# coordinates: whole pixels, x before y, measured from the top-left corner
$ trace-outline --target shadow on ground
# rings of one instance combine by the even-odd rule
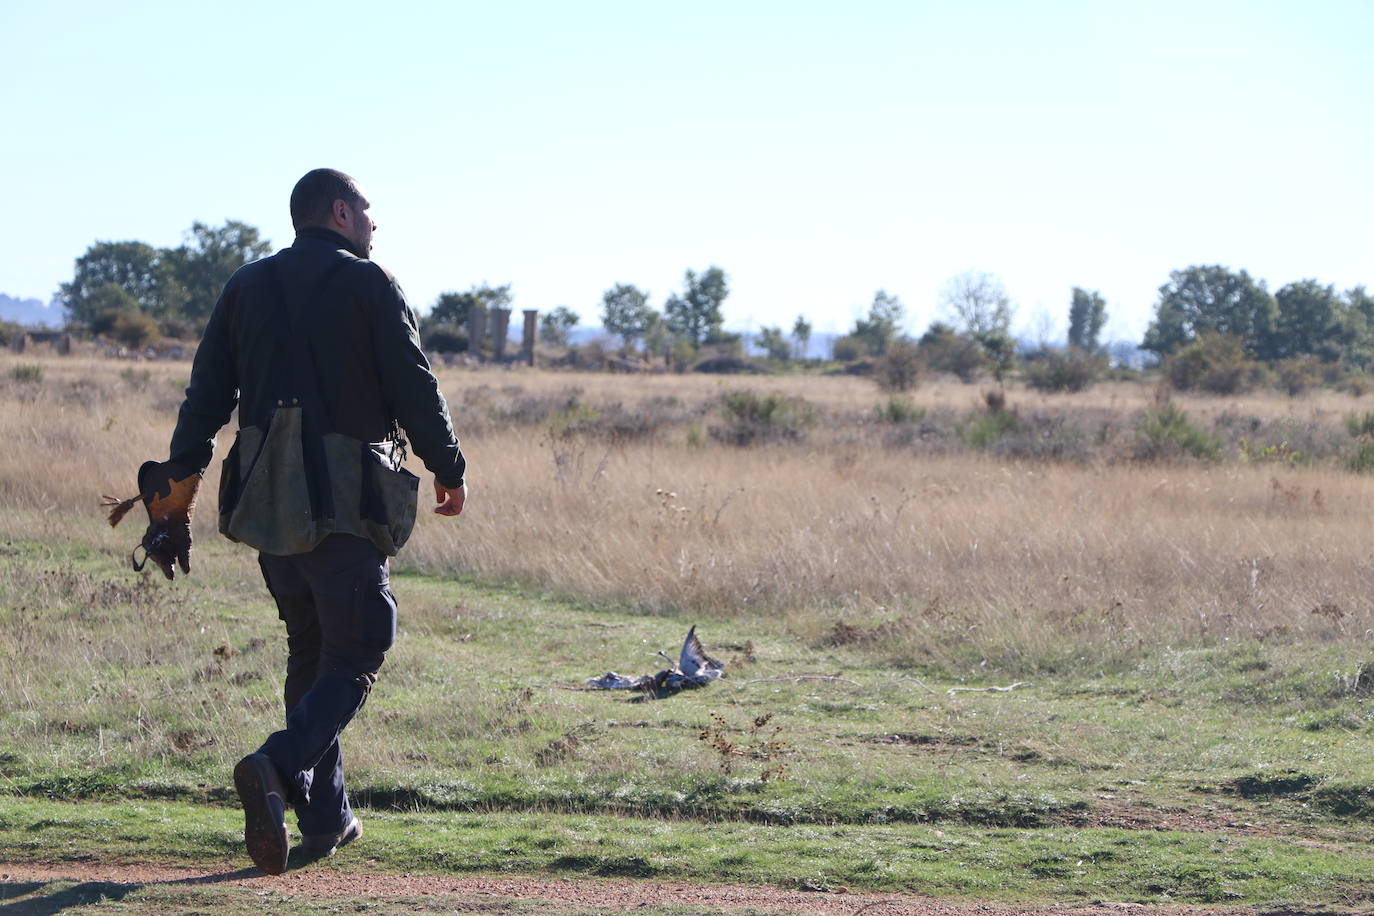
[[[196,876],[169,881],[139,882],[121,882],[91,881],[69,886],[67,881],[39,882],[0,882],[0,916],[51,916],[72,908],[110,901],[120,901],[130,894],[149,886],[181,886],[214,884],[257,876],[262,873],[255,867],[233,871]]]

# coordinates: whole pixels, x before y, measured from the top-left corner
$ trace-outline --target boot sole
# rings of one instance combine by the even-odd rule
[[[361,837],[363,832],[359,820],[355,817],[334,845],[326,846],[318,842],[312,843],[308,838],[304,840],[299,848],[302,855],[310,859],[326,858],[334,855],[338,850]]]
[[[264,767],[271,766],[270,762],[250,754],[237,764],[234,771],[234,781],[245,815],[244,837],[248,853],[255,865],[267,874],[278,875],[286,871],[289,844],[284,817],[284,807],[273,803],[269,790],[271,783],[269,774],[263,771]]]

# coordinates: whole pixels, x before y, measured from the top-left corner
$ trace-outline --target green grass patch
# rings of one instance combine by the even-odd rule
[[[1336,900],[1361,894],[1374,792],[1367,650],[1357,642],[1214,641],[1134,647],[1108,664],[1063,657],[918,668],[893,663],[906,632],[884,623],[845,624],[821,635],[786,618],[756,614],[704,621],[552,599],[539,591],[407,573],[393,574],[402,609],[400,638],[366,707],[344,737],[350,784],[385,868],[499,869],[860,887],[1031,900],[1137,899],[1142,900]],[[8,541],[0,552],[0,688],[8,700],[0,711],[0,831],[6,855],[22,858],[95,854],[205,862],[239,855],[230,767],[280,722],[284,639],[250,557],[209,538],[196,576],[172,584],[128,573],[116,552],[93,543]],[[705,689],[655,701],[632,693],[579,690],[588,676],[657,671],[693,622],[729,677]]]
[[[358,845],[311,867],[439,874],[520,873],[762,884],[823,890],[897,891],[994,901],[1028,900],[1229,903],[1353,901],[1369,899],[1372,857],[1365,849],[1335,850],[1278,839],[1110,829],[986,830],[968,827],[821,825],[782,827],[750,824],[545,814],[540,815],[365,812],[367,834]],[[36,800],[0,799],[0,856],[9,861],[86,861],[177,864],[229,871],[246,865],[239,838],[240,818],[236,811],[178,803],[79,804]]]

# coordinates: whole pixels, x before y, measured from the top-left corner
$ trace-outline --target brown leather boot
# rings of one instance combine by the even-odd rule
[[[284,873],[287,866],[289,844],[285,822],[286,794],[274,764],[263,754],[255,752],[244,757],[234,768],[234,781],[245,814],[245,841],[248,852],[255,865],[268,874],[277,875]]]

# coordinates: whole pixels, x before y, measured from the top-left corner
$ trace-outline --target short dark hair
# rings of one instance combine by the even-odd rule
[[[363,198],[357,183],[351,176],[335,169],[319,168],[306,173],[294,186],[290,199],[290,213],[293,225],[296,230],[309,226],[323,226],[328,224],[333,202],[341,199],[354,206]]]

